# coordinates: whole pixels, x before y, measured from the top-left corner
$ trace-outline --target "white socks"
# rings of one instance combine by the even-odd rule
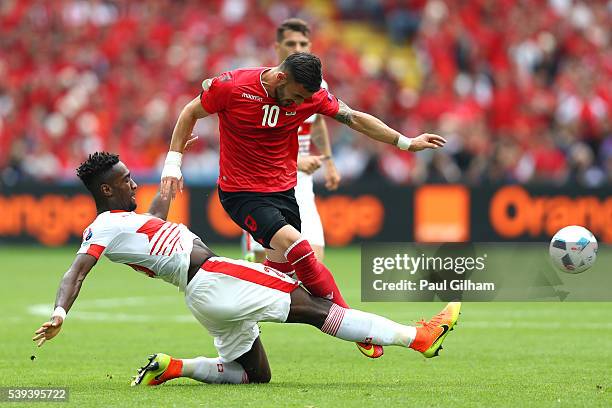
[[[183,364],[181,376],[190,378],[201,382],[221,384],[226,383],[233,384],[248,383],[248,378],[247,374],[241,365],[235,361],[222,363],[220,358],[212,358],[198,357],[191,359],[182,359]]]
[[[338,338],[348,341],[370,343],[383,346],[390,345],[396,345],[409,347],[416,335],[416,327],[402,325],[380,316],[373,314],[353,309],[345,309],[333,303],[328,315],[321,329],[325,333]]]

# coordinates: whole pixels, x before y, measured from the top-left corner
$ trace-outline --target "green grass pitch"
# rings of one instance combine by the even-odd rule
[[[371,360],[361,356],[354,345],[327,336],[310,327],[267,323],[262,325],[262,337],[272,368],[272,383],[264,385],[208,385],[189,380],[176,380],[159,387],[129,387],[130,378],[150,353],[161,351],[177,357],[216,356],[211,338],[186,309],[182,296],[175,288],[103,259],[90,274],[59,336],[38,350],[30,339],[34,331],[45,319],[46,307],[51,308],[60,278],[72,260],[75,248],[47,249],[32,247],[5,247],[0,250],[0,267],[2,279],[2,320],[0,356],[0,386],[70,387],[68,405],[77,407],[98,406],[153,406],[158,407],[225,406],[254,407],[475,406],[547,407],[612,406],[612,303],[465,303],[459,325],[448,337],[440,357],[429,360],[410,350],[388,346],[382,359]],[[327,263],[335,275],[345,298],[353,307],[377,313],[404,323],[431,316],[441,308],[442,303],[360,303],[359,248],[329,249]],[[238,256],[237,247],[214,248],[222,255]]]

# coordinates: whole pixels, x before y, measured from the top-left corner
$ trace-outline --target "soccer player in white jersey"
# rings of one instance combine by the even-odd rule
[[[82,244],[73,263],[63,277],[56,297],[55,308],[50,320],[37,329],[33,340],[40,346],[58,334],[69,310],[78,296],[83,281],[103,254],[113,262],[125,264],[150,277],[163,279],[184,291],[187,306],[194,316],[212,334],[219,356],[214,358],[200,357],[181,359],[158,353],[150,356],[146,365],[140,369],[131,385],[157,385],[174,378],[185,377],[208,383],[227,383],[270,382],[271,374],[265,351],[259,338],[258,321],[309,324],[334,337],[353,342],[372,342],[376,344],[409,347],[429,358],[437,355],[443,341],[456,322],[459,314],[460,302],[450,303],[428,322],[421,321],[418,327],[402,325],[376,315],[342,307],[326,299],[313,297],[294,280],[281,272],[260,264],[216,256],[199,238],[183,225],[166,221],[171,198],[163,199],[158,193],[146,214],[136,214],[135,192],[137,187],[128,169],[113,153],[93,153],[78,169],[77,173],[95,199],[98,216],[84,232]]]
[[[301,232],[303,237],[309,241],[317,259],[323,261],[325,244],[322,223],[315,202],[315,196],[313,190],[313,173],[323,166],[325,174],[325,185],[328,190],[336,190],[341,178],[334,165],[327,127],[322,115],[314,114],[304,121],[298,131],[298,137],[299,147],[297,163],[298,169],[295,196],[299,207],[301,222]],[[282,22],[276,30],[275,50],[280,63],[290,55],[294,53],[311,51],[310,29],[306,22],[297,18],[291,18]],[[242,246],[245,259],[264,263],[265,257],[265,248],[248,233],[243,230]],[[320,155],[311,155],[311,141],[316,147]],[[321,88],[328,89],[328,85],[324,79],[321,84]]]

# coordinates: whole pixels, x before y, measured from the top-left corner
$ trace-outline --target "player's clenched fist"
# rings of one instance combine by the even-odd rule
[[[320,168],[322,164],[322,160],[326,157],[324,156],[300,156],[297,160],[297,164],[298,170],[310,175]]]
[[[43,323],[41,327],[35,331],[35,336],[31,339],[36,342],[38,347],[42,346],[46,340],[49,340],[53,338],[60,332],[63,321],[62,317],[58,316],[54,316],[50,321]]]
[[[414,152],[420,151],[426,149],[436,149],[440,147],[443,147],[446,142],[444,138],[438,135],[434,134],[425,133],[411,139],[410,144],[407,150]]]

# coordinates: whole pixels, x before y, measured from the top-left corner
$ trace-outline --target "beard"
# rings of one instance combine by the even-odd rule
[[[279,85],[275,90],[274,98],[276,99],[278,105],[284,107],[290,106],[293,102],[289,102],[285,99],[283,100],[285,93],[284,91],[286,87],[286,85]]]

